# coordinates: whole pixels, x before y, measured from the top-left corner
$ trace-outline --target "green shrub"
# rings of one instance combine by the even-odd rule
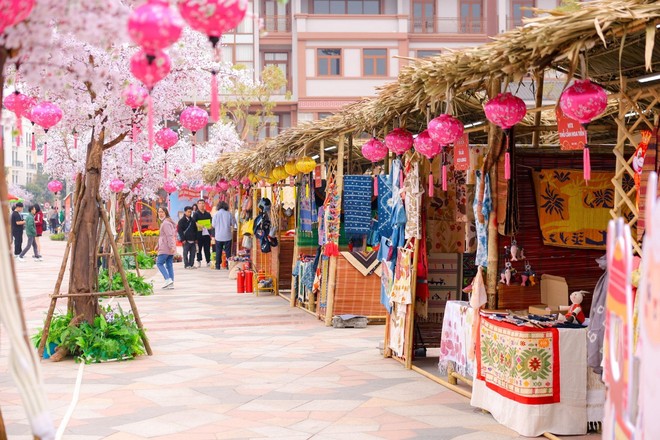
[[[137,328],[134,317],[132,313],[125,313],[119,305],[115,311],[108,305],[107,307],[101,307],[102,314],[95,318],[93,324],[83,322],[78,326],[68,326],[72,315],[55,315],[52,320],[48,338],[48,342],[53,342],[68,349],[70,353],[86,363],[114,360],[121,360],[144,354],[145,350],[142,341],[143,332]],[[40,343],[42,330],[40,329],[32,339],[36,346]]]
[[[144,277],[136,275],[136,273],[127,271],[126,275],[128,283],[132,290],[138,295],[145,296],[153,294],[153,284],[144,280]],[[99,273],[98,284],[99,292],[105,292],[109,291],[122,290],[124,287],[119,273],[115,273],[113,276],[112,282],[110,282],[108,271],[104,269]]]
[[[45,351],[49,356],[53,354],[50,349],[51,342],[57,346],[60,345],[62,338],[62,334],[69,324],[72,318],[73,318],[71,312],[66,314],[54,314],[51,320],[50,328],[45,346]],[[38,347],[42,338],[43,327],[31,337],[35,347]]]
[[[137,261],[139,269],[152,269],[155,265],[155,259],[142,251],[137,251]],[[125,269],[133,270],[136,268],[135,259],[134,255],[124,255],[120,258],[122,259],[122,263]],[[120,253],[124,252],[120,248]]]
[[[65,241],[65,234],[63,233],[57,233],[53,234],[50,234],[49,236],[50,240],[57,241]]]

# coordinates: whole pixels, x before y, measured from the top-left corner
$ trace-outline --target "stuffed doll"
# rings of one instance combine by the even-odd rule
[[[502,270],[501,274],[500,283],[508,285],[510,285],[511,280],[513,275],[514,275],[515,271],[512,266],[511,262],[507,261],[505,264],[505,268]]]
[[[517,245],[517,241],[515,239],[513,240],[512,240],[510,248],[511,261],[518,261],[518,253],[519,249]]]
[[[559,320],[563,322],[564,321],[572,323],[576,323],[583,324],[585,320],[585,315],[582,309],[581,304],[584,298],[584,291],[576,291],[570,294],[571,305],[568,309],[568,312],[564,315],[559,315]]]

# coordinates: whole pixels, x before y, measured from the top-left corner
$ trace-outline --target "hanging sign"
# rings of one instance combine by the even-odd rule
[[[322,185],[322,165],[317,165],[314,171],[315,187],[316,188],[320,188]]]
[[[562,112],[560,107],[556,107],[556,112],[559,140],[561,150],[582,150],[587,142],[587,133],[583,126],[578,121],[568,117]]]
[[[467,171],[470,167],[469,140],[469,133],[465,133],[454,142],[454,166],[455,170],[460,171]]]

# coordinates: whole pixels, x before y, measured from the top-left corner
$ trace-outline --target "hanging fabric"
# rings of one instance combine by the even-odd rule
[[[507,142],[509,143],[508,151],[510,163],[510,179],[505,178],[507,186],[507,195],[506,212],[504,224],[504,235],[513,236],[517,234],[519,230],[519,209],[517,183],[516,168],[516,164],[517,160],[515,152],[515,141],[514,130],[513,127],[510,131],[510,138]]]
[[[334,168],[329,174],[327,181],[326,194],[326,198],[324,204],[324,213],[326,244],[325,243],[324,255],[328,256],[339,256],[340,219],[341,211],[340,201],[341,197],[336,186],[336,180]]]
[[[303,175],[301,182],[301,187],[298,196],[300,208],[298,213],[299,219],[299,228],[302,233],[311,234],[312,230],[312,203],[311,192],[309,186],[309,179],[308,175]]]
[[[490,180],[489,174],[486,172],[482,182],[481,170],[476,172],[476,193],[473,207],[476,219],[477,247],[475,262],[477,266],[488,267],[488,227],[489,217],[492,207]]]
[[[405,193],[405,209],[407,220],[405,226],[405,239],[416,238],[422,238],[420,225],[421,221],[422,194],[425,193],[420,184],[419,163],[411,160],[406,167],[406,177],[403,186]]]
[[[358,234],[365,235],[370,232],[371,222],[371,204],[373,185],[373,180],[371,176],[367,175],[345,175],[344,180],[343,196],[342,198],[344,217],[344,229],[347,234]]]
[[[392,206],[391,202],[392,200],[392,183],[389,175],[377,175],[379,191],[378,200],[378,219],[377,226],[378,237],[390,237],[392,232],[391,226]]]

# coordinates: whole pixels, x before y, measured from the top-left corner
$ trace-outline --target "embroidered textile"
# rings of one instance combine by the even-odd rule
[[[465,253],[475,253],[477,248],[477,240],[474,209],[472,207],[474,203],[475,193],[475,185],[467,185],[467,206],[470,207],[466,212],[467,217],[465,231]]]
[[[296,203],[296,194],[295,187],[290,186],[286,186],[282,188],[281,204],[283,209],[295,209]]]
[[[302,179],[301,189],[299,192],[299,219],[300,231],[304,233],[311,233],[313,229],[312,226],[312,205],[313,199],[309,185],[309,178],[306,174]]]
[[[467,171],[454,171],[454,179],[456,198],[456,214],[455,221],[463,223],[468,222],[468,189],[466,181]]]
[[[428,236],[431,242],[430,252],[447,252],[460,253],[464,252],[465,242],[465,222],[457,222],[457,183],[455,178],[453,165],[447,165],[447,191],[442,191],[442,179],[434,179],[434,197],[427,197]],[[431,164],[432,169],[441,169],[441,160],[437,156]],[[451,154],[447,153],[448,161],[452,164]]]
[[[343,182],[343,206],[345,229],[346,233],[351,234],[361,234],[365,235],[370,232],[371,220],[371,203],[373,188],[373,178],[368,175],[345,175]]]
[[[392,234],[391,220],[393,204],[392,203],[392,184],[388,175],[378,175],[378,220],[377,225],[378,237],[390,237]]]
[[[430,241],[431,246],[428,252],[436,252],[459,253],[463,252],[465,236],[465,223],[432,220],[427,221],[427,236]]]
[[[439,368],[442,375],[446,375],[448,362],[453,362],[455,371],[467,378],[472,378],[474,371],[474,357],[470,358],[468,355],[470,347],[473,317],[473,310],[467,302],[459,301],[449,301],[446,305],[443,319],[440,351],[439,358]]]
[[[397,254],[397,260],[394,272],[394,278],[390,295],[390,303],[407,304],[411,304],[412,300],[411,288],[412,274],[412,250],[404,248],[399,248]]]
[[[354,267],[359,271],[362,275],[367,276],[375,272],[375,269],[379,266],[380,262],[377,257],[378,257],[377,252],[371,252],[367,253],[359,252],[341,252],[341,255]]]
[[[546,169],[532,173],[534,182],[539,220],[543,241],[545,245],[573,248],[594,249],[604,249],[606,244],[606,232],[608,223],[611,218],[610,213],[614,203],[614,191],[611,180],[614,175],[610,172],[592,172],[588,187],[583,179],[582,170],[560,169]]]
[[[488,220],[492,207],[492,203],[490,185],[490,179],[488,173],[485,173],[483,195],[480,190],[481,180],[481,173],[477,170],[477,178],[475,199],[473,206],[475,218],[477,241],[477,247],[475,259],[475,264],[479,266],[487,267],[488,263]],[[484,222],[480,222],[479,213],[483,214]]]
[[[467,183],[473,186],[476,182],[476,170],[480,170],[483,165],[485,154],[485,148],[482,146],[470,146],[469,151],[470,168],[467,175]]]
[[[405,193],[405,210],[407,219],[405,227],[405,238],[421,238],[420,224],[421,220],[421,211],[422,195],[425,191],[420,187],[419,162],[410,162],[407,166],[407,171],[403,186]]]
[[[395,303],[390,316],[390,325],[389,346],[397,356],[401,357],[404,353],[406,310],[406,305]]]
[[[482,317],[480,331],[477,344],[477,378],[485,382],[487,387],[505,397],[519,403],[534,405],[556,403],[560,402],[560,379],[559,336],[558,329],[541,329],[522,327],[495,321]]]
[[[328,178],[326,190],[326,198],[324,204],[325,240],[325,255],[328,256],[338,255],[339,251],[340,222],[341,206],[340,207],[341,196],[337,190],[334,171]]]

